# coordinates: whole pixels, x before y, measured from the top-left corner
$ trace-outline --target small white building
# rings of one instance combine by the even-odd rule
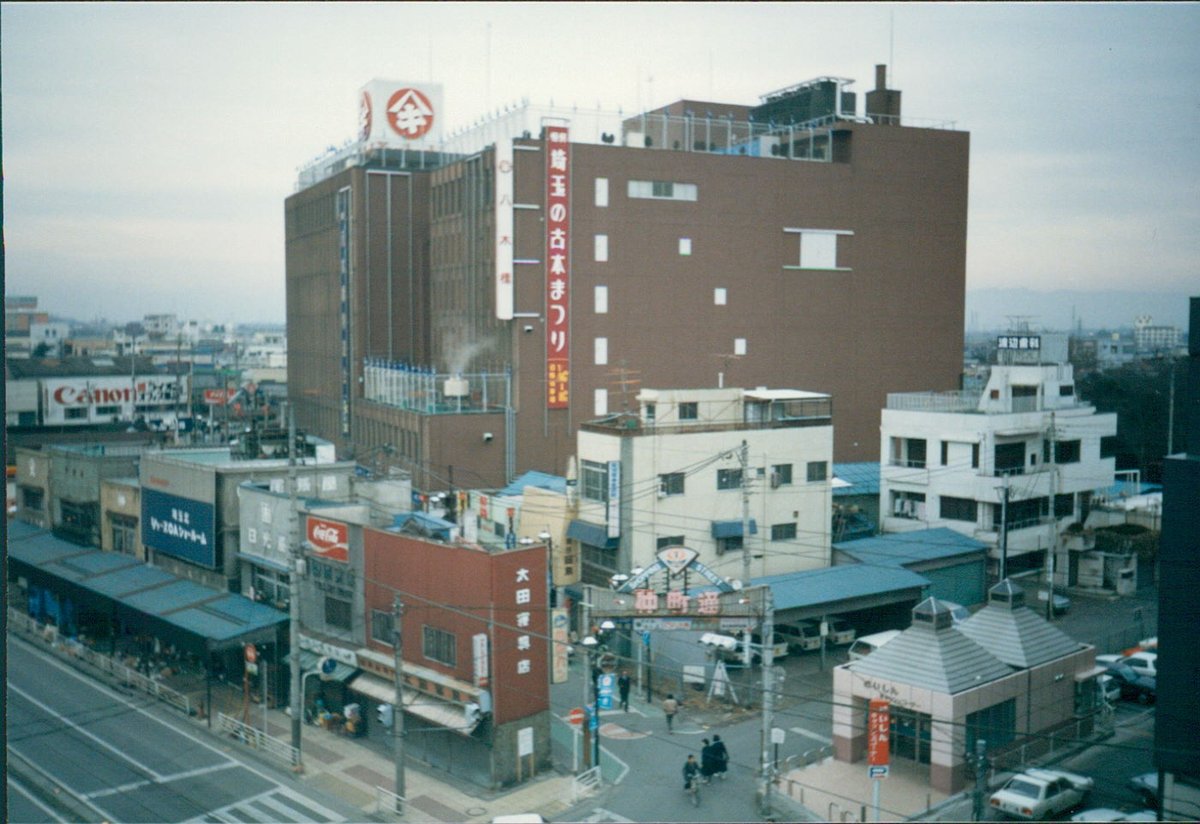
[[[826,394],[794,390],[723,388],[679,390],[644,390],[638,395],[639,411],[581,424],[578,436],[578,512],[566,535],[580,545],[583,582],[607,586],[612,575],[653,564],[657,552],[666,546],[684,545],[698,551],[700,562],[730,579],[743,579],[743,522],[749,523],[750,574],[753,578],[829,566],[830,558],[832,432],[832,399]]]
[[[983,392],[917,393],[889,394],[881,425],[880,513],[883,532],[902,532],[946,526],[988,544],[992,577],[999,577],[1002,538],[1007,540],[1007,577],[1053,569],[1055,585],[1074,584],[1076,552],[1090,549],[1080,537],[1080,527],[1087,519],[1094,491],[1113,485],[1115,459],[1101,457],[1101,438],[1117,434],[1116,414],[1099,414],[1075,395],[1073,367],[1066,362],[1066,336],[1007,336],[1000,351],[1001,363],[993,367]]]

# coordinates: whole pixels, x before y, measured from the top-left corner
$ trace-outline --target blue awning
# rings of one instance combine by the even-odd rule
[[[603,525],[598,525],[579,520],[572,520],[568,526],[567,537],[588,545],[606,549],[615,549],[619,544],[619,538],[610,538],[607,534],[607,527]]]
[[[737,537],[742,537],[742,520],[711,521],[711,528],[712,538],[721,539]],[[750,519],[749,523],[751,535],[757,534],[757,527],[755,519]]]

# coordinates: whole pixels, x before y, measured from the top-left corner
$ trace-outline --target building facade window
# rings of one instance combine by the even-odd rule
[[[645,181],[629,180],[627,191],[630,199],[653,199],[687,201],[696,202],[698,198],[698,190],[696,184],[683,183],[667,181]]]
[[[691,238],[679,238],[679,256],[690,256],[692,252],[692,242]]]
[[[891,465],[912,468],[925,468],[927,457],[927,444],[925,439],[898,437],[892,437],[891,442],[892,451],[891,458]]]
[[[609,182],[607,178],[601,177],[595,178],[595,196],[594,205],[601,208],[608,207],[609,203]]]
[[[992,706],[966,715],[966,752],[975,753],[975,742],[980,739],[985,740],[989,751],[1001,748],[1014,740],[1016,732],[1016,706],[1015,699],[1009,699]]]
[[[135,554],[137,530],[139,519],[135,516],[113,513],[110,517],[110,530],[111,542],[113,551],[131,555]]]
[[[799,258],[798,265],[784,265],[786,269],[837,271],[850,271],[849,267],[841,265],[839,259],[839,237],[852,236],[854,232],[847,230],[811,229],[803,228],[784,228],[785,233],[798,235],[799,245]]]
[[[925,520],[925,513],[926,497],[924,493],[919,493],[903,491],[891,491],[891,511],[893,516],[901,518],[920,520]]]
[[[828,465],[826,461],[807,462],[807,481],[811,483],[825,481],[828,477]]]
[[[456,636],[452,633],[429,626],[423,626],[423,654],[425,658],[453,667],[457,665],[456,649]]]
[[[580,493],[583,499],[600,502],[607,502],[608,480],[607,464],[584,460],[581,462],[580,479]]]
[[[1054,514],[1055,518],[1062,519],[1074,516],[1075,506],[1075,496],[1071,493],[1065,494],[1058,494],[1054,496]]]
[[[679,495],[685,494],[685,477],[684,473],[667,473],[659,475],[660,487],[660,494],[664,496]]]
[[[373,609],[371,613],[371,636],[374,641],[390,646],[394,645],[394,616],[392,612]]]
[[[715,547],[717,555],[741,551],[743,547],[743,540],[742,536],[734,536],[732,537],[717,539]]]
[[[594,389],[594,415],[598,417],[603,416],[608,414],[608,404],[607,406],[608,394],[607,389],[602,388]]]
[[[678,416],[680,420],[698,420],[698,402],[681,402],[678,407]]]
[[[607,365],[608,361],[608,349],[606,337],[597,337],[594,341],[594,361],[595,365]]]
[[[606,314],[608,311],[608,286],[598,285],[594,287],[594,312],[597,314]]]
[[[734,338],[734,354],[739,356],[747,354],[747,342],[745,338]]]
[[[352,630],[352,606],[351,602],[325,595],[325,622],[327,626],[348,630]]]
[[[771,525],[771,541],[783,541],[794,540],[797,535],[797,526],[795,522]]]
[[[594,237],[594,260],[597,262],[607,262],[609,257],[608,235],[604,234],[596,234]]]
[[[1058,440],[1053,443],[1053,461],[1060,464],[1077,463],[1081,461],[1081,440]],[[1047,463],[1051,462],[1051,443],[1048,439],[1043,444],[1043,460]]]
[[[685,535],[672,535],[670,536],[661,536],[656,538],[656,549],[661,550],[667,547],[685,545]]]
[[[1041,519],[1049,514],[1049,502],[1047,497],[1041,497],[1009,502],[1007,506],[1007,529],[1014,530],[1035,526],[1041,523]]]
[[[714,290],[714,305],[722,306],[727,305],[727,289],[723,287],[716,287]]]
[[[976,500],[947,496],[940,496],[939,502],[940,510],[940,515],[943,519],[970,522],[975,522],[977,518],[978,506]]]
[[[742,470],[739,468],[735,469],[718,469],[717,474],[717,490],[723,490],[740,489],[742,485]]]
[[[771,470],[771,483],[772,487],[791,485],[793,482],[793,465],[789,463],[783,464],[772,465]]]
[[[1024,474],[1026,447],[1024,441],[1014,443],[996,443],[994,451],[994,460],[995,476],[1001,476]]]

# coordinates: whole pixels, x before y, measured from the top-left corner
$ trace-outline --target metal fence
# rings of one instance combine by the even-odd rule
[[[300,767],[302,762],[300,750],[283,740],[266,734],[261,730],[246,724],[224,713],[217,713],[217,727],[220,732],[230,734],[239,741],[287,763],[293,767]]]
[[[376,802],[375,814],[399,817],[403,815],[406,798],[400,796],[379,786],[375,786]]]
[[[600,766],[596,766],[574,777],[573,782],[573,801],[577,802],[582,798],[597,790],[600,786],[602,779]]]
[[[73,639],[61,637],[56,626],[41,624],[31,617],[9,607],[7,611],[8,626],[44,644],[48,650],[61,659],[69,662],[82,661],[99,670],[126,687],[144,692],[190,716],[194,710],[188,696],[162,684],[157,681],[122,664],[112,657],[99,653]]]

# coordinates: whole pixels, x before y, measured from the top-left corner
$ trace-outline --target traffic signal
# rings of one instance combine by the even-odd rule
[[[377,719],[380,724],[386,728],[391,728],[393,721],[393,708],[391,704],[384,703],[377,706]]]

